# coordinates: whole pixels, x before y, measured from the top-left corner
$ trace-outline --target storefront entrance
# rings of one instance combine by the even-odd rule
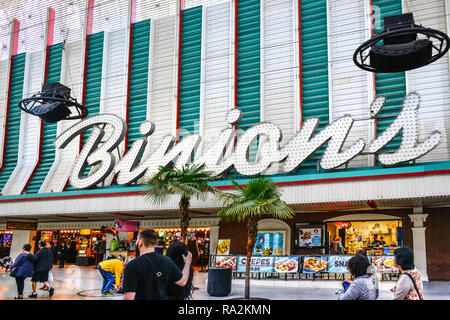
[[[12,239],[12,235],[13,237],[12,231],[0,231],[0,258],[3,258],[9,256],[10,254]]]
[[[396,247],[402,246],[403,242],[403,229],[401,220],[373,220],[369,221],[346,221],[326,222],[326,228],[328,235],[328,254],[337,254],[335,245],[336,240],[340,240],[344,248],[343,254],[352,255],[361,250],[366,250],[367,254],[371,256],[384,255],[392,255]]]

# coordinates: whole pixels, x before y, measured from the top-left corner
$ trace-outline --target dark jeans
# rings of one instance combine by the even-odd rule
[[[64,267],[65,257],[65,255],[60,255],[60,263],[59,267]]]
[[[24,283],[25,277],[15,277],[16,282],[17,286],[18,295],[20,296],[23,295],[24,287]]]

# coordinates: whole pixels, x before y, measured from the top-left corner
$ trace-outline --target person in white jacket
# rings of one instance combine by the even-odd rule
[[[369,265],[368,259],[366,257],[357,254],[351,258],[348,262],[347,267],[351,275],[355,277],[355,281],[345,280],[342,282],[343,286],[348,285],[348,288],[339,290],[335,293],[338,295],[338,300],[376,300],[376,294],[374,285],[372,280],[367,273]]]

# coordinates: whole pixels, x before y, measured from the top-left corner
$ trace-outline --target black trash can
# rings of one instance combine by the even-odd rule
[[[232,275],[232,268],[208,268],[208,275],[207,294],[214,296],[226,296],[231,293]]]

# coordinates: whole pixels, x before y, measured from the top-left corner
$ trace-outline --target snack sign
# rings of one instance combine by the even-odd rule
[[[349,260],[350,260],[351,256],[329,256],[328,259],[328,269],[327,269],[329,273],[348,273],[347,265]]]

